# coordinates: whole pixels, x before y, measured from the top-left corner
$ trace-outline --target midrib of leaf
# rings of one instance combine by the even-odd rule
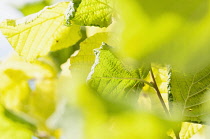
[[[50,51],[54,51],[71,46],[77,42],[81,37],[79,33],[80,27],[75,25],[68,27],[64,26],[64,13],[69,3],[70,2],[61,2],[46,8],[35,14],[19,19],[10,21],[10,20],[3,21],[0,25],[2,32],[8,39],[11,44],[20,55],[25,57],[26,61],[34,61],[35,58],[46,55]]]
[[[29,30],[30,30],[34,27],[38,25],[42,24],[47,21],[56,19],[57,18],[64,16],[61,14],[60,15],[52,18],[47,19],[43,18],[41,18],[46,20],[43,21],[38,23],[28,27],[29,28],[25,28],[25,29],[20,32],[23,32]],[[14,33],[16,34],[9,36],[12,37],[16,35],[19,35],[19,33]],[[12,30],[17,31],[15,29],[11,28],[9,29],[14,29]],[[28,23],[24,25],[25,27]],[[22,25],[18,25],[16,26],[20,26]],[[37,19],[33,20],[34,21]],[[30,21],[29,23],[31,23]],[[37,16],[37,18],[38,18],[38,17]],[[40,18],[40,17],[39,16],[39,18]]]
[[[128,95],[128,94],[135,95],[133,94],[138,95],[145,83],[152,85],[141,78],[145,76],[145,75],[140,74],[138,68],[131,67],[119,59],[114,51],[114,48],[111,47],[104,43],[103,43],[99,49],[95,49],[95,54],[96,56],[95,61],[87,78],[87,80],[89,84],[92,88],[96,89],[98,93],[105,95],[106,95],[117,98],[122,98]],[[148,75],[148,72],[143,73]]]
[[[126,80],[131,80],[138,81],[148,84],[150,86],[154,86],[152,84],[143,79],[134,78],[130,78],[122,77],[124,78],[120,77],[93,77],[96,79],[113,79]]]

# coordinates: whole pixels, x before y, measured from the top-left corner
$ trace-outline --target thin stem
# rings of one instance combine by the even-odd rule
[[[152,68],[151,67],[150,73],[153,81],[151,83],[153,84],[153,88],[154,88],[161,103],[164,110],[168,117],[172,117],[171,116],[168,110],[164,101],[162,97],[159,89],[156,82],[153,71],[152,72]],[[180,139],[179,135],[177,134],[176,133],[173,129],[176,139]]]
[[[153,82],[153,87],[155,90],[161,103],[164,110],[169,117],[170,115],[170,114],[163,99],[160,92],[155,79],[152,69],[151,68],[150,73],[153,81],[152,84]]]

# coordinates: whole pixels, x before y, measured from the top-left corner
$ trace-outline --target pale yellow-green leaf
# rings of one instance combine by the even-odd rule
[[[117,0],[118,5],[119,5],[118,9],[120,14],[120,18],[122,22],[120,22],[121,42],[123,54],[129,56],[138,60],[143,60],[147,59],[147,58],[153,62],[172,64],[182,69],[191,70],[198,66],[202,66],[204,67],[210,63],[209,54],[209,48],[210,40],[209,42],[210,17],[209,0],[193,0],[195,1],[187,0],[181,0],[177,1],[171,0],[161,0],[157,1],[151,0]]]
[[[168,85],[168,77],[169,79],[168,72],[168,68],[166,66],[153,63],[152,66],[152,70],[155,77],[156,82],[157,84],[162,97],[163,98],[166,105],[168,108],[168,89],[167,91]],[[143,94],[144,92],[146,97],[147,96],[151,99],[150,104],[151,102],[152,107],[151,107],[153,111],[161,112],[164,113],[163,108],[157,95],[156,92],[153,87],[150,86],[146,84],[145,85],[143,88]],[[145,79],[145,80],[149,82],[153,81],[150,74],[149,73]],[[140,102],[139,102],[140,104],[142,103]]]
[[[42,130],[45,125],[45,121],[54,111],[56,103],[55,90],[56,71],[53,67],[45,62],[37,61],[32,62],[34,63],[28,63],[19,57],[15,56],[5,61],[1,64],[0,73],[1,78],[5,82],[0,82],[0,95],[1,93],[0,103],[4,105],[7,108],[16,112],[22,112],[26,114],[30,117],[36,119],[36,123]]]
[[[28,77],[33,78],[39,78],[39,79],[43,77],[47,78],[54,77],[55,77],[56,73],[55,69],[51,66],[45,62],[39,61],[35,61],[32,63],[25,62],[23,58],[13,55],[15,56],[12,56],[8,59],[5,61],[3,61],[0,67],[0,71],[3,71],[7,69],[20,70],[24,72]]]
[[[17,52],[27,60],[31,61],[40,56],[46,55],[49,51],[53,51],[68,47],[74,44],[81,38],[80,32],[80,27],[76,25],[71,25],[73,26],[68,27],[64,25],[64,14],[69,2],[61,2],[54,5],[45,8],[41,11],[35,14],[30,15],[23,18],[18,19],[14,20],[6,20],[0,23],[0,29],[4,35],[5,35],[12,46]]]
[[[71,76],[71,73],[69,68],[70,66],[70,57],[66,62],[61,65],[61,76]]]
[[[140,69],[131,67],[120,60],[115,52],[113,51],[117,50],[106,44],[102,44],[100,48],[96,49],[94,49],[94,52],[96,56],[95,61],[87,78],[88,84],[98,92],[99,94],[108,96],[113,97],[116,99],[121,99],[121,98],[133,96],[136,100],[145,83],[143,78],[147,75],[149,71],[147,67],[141,67]],[[149,84],[147,81],[146,83]],[[141,71],[143,72],[138,72]]]
[[[30,88],[29,88],[27,80],[29,80],[29,79],[23,72],[19,70],[8,69],[4,71],[2,71],[0,72],[1,78],[3,82],[0,83],[0,92],[1,96],[0,100],[1,104],[4,104],[7,108],[15,110],[21,110],[27,102],[28,100],[28,96],[30,93]]]
[[[86,33],[88,37],[90,37],[97,33],[104,32],[113,32],[113,29],[114,31],[117,25],[117,22],[115,21],[116,22],[112,21],[114,22],[107,27],[99,28],[101,27],[90,26],[86,26]]]
[[[74,0],[74,4],[70,3],[70,4],[67,10],[66,16],[66,20],[67,24],[72,24],[72,23],[85,26],[93,26],[106,27],[111,24],[112,20],[113,10],[113,4],[111,0],[83,0],[76,2]]]
[[[68,90],[70,95],[69,99],[75,103],[70,105],[72,107],[66,107],[65,116],[60,119],[58,124],[62,127],[64,127],[64,137],[69,138],[83,137],[86,139],[138,139],[165,139],[166,137],[165,131],[170,127],[169,122],[158,116],[144,111],[145,112],[138,111],[138,110],[123,103],[121,103],[115,100],[110,100],[105,98],[98,95],[88,87],[85,85],[79,85],[73,81],[69,86],[63,85],[64,84],[69,81],[68,79],[63,81],[60,87],[65,90]],[[74,125],[69,124],[66,127],[66,123],[71,120]],[[75,134],[72,130],[77,132],[79,134]],[[71,84],[74,88],[73,90],[70,86]],[[71,88],[71,90],[68,89]]]
[[[208,95],[210,91],[210,65],[206,67],[199,71],[187,73],[177,69],[173,68],[171,68],[170,77],[170,83],[168,88],[169,90],[169,102],[170,110],[171,114],[176,116],[178,115],[183,118],[184,121],[199,123],[207,123],[207,120],[210,115],[210,109],[205,107],[210,105],[209,104],[209,99]]]
[[[183,122],[182,125],[181,130],[179,134],[180,135],[180,139],[190,139],[191,137],[197,133],[198,133],[205,127],[203,125],[199,124],[189,123],[187,122]]]
[[[31,139],[34,134],[34,130],[35,131],[32,126],[33,125],[28,124],[27,122],[22,120],[10,113],[0,105],[0,135],[0,139]]]
[[[72,77],[73,76],[76,74],[82,75],[85,79],[86,78],[91,69],[91,67],[94,63],[95,57],[93,50],[93,49],[98,48],[101,46],[102,42],[105,42],[110,45],[116,46],[117,42],[114,38],[110,38],[113,36],[111,33],[107,32],[103,32],[101,33],[97,33],[94,35],[88,38],[80,44],[80,49],[77,55],[70,58],[70,62],[71,64],[70,69],[72,73]]]
[[[167,89],[168,85],[168,81],[169,77],[168,72],[169,74],[169,68],[168,70],[167,66],[155,64],[152,64],[152,68],[155,78],[156,81],[159,89],[161,93],[167,93],[168,91]],[[151,88],[151,87],[147,85],[142,89],[147,92],[152,92],[153,88]],[[152,80],[151,76],[149,74],[146,79],[147,81],[151,82]]]

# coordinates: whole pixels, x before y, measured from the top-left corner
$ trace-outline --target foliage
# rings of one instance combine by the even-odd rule
[[[80,139],[84,138],[91,139],[143,139],[189,139],[194,135],[201,132],[209,123],[209,89],[210,81],[209,70],[209,36],[208,32],[209,26],[209,0],[191,1],[182,1],[162,0],[158,1],[150,0],[145,1],[131,0],[72,0],[68,2],[60,2],[50,6],[48,1],[29,5],[19,9],[27,16],[19,19],[8,19],[0,23],[0,29],[17,53],[0,63],[0,74],[1,78],[0,87],[0,139],[30,139],[34,137],[41,139],[49,139],[53,138],[60,139]],[[34,14],[26,9],[34,6],[40,9],[40,7],[47,6],[42,10]]]

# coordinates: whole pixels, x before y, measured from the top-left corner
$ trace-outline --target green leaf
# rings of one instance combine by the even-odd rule
[[[156,64],[158,63],[153,63],[152,65],[152,69],[157,85],[161,93],[165,93],[167,96],[168,90],[168,82],[169,74],[168,76],[169,71],[168,67],[164,65]],[[145,86],[144,89],[144,91],[149,92],[153,92],[156,91],[152,88],[154,87],[149,86]],[[151,76],[147,76],[146,80],[148,81],[152,81],[152,80]]]
[[[94,65],[93,65],[90,73],[87,80],[88,80],[90,86],[94,88],[100,93],[104,95],[108,95],[113,96],[120,98],[127,95],[128,94],[132,93],[136,94],[136,92],[139,93],[144,85],[144,80],[141,78],[146,76],[145,75],[141,75],[139,71],[139,69],[133,69],[127,66],[121,61],[117,58],[117,56],[111,51],[113,51],[111,47],[105,44],[101,44],[103,45],[98,49],[95,49],[95,53],[96,57]],[[143,73],[147,75],[149,70]]]
[[[107,97],[101,96],[96,93],[85,84],[79,85],[73,80],[71,84],[74,88],[69,89],[69,86],[62,85],[69,81],[64,80],[61,84],[61,89],[69,92],[68,95],[70,95],[68,99],[73,100],[70,102],[71,106],[65,107],[65,111],[64,116],[59,119],[58,124],[64,128],[64,137],[69,138],[73,138],[84,137],[88,139],[129,139],[166,139],[166,132],[169,128],[173,127],[171,122],[167,120],[163,117],[150,113],[146,111],[141,111],[137,105],[133,106],[130,102],[129,104],[124,101],[118,101],[114,98],[107,99]],[[71,124],[65,124],[72,120]],[[75,134],[76,131],[79,134]]]
[[[208,117],[210,112],[209,109],[204,109],[206,108],[204,107],[209,105],[209,100],[207,96],[210,90],[209,91],[210,81],[210,66],[208,66],[203,69],[199,71],[190,73],[186,73],[172,69],[171,72],[170,90],[169,99],[170,109],[175,116],[179,115],[180,114],[186,122],[187,121],[201,123],[206,122],[205,116],[206,117]]]
[[[95,56],[93,50],[93,49],[98,48],[101,46],[102,42],[105,42],[111,45],[116,45],[116,41],[112,37],[111,39],[112,35],[113,34],[105,32],[103,33],[98,33],[88,38],[80,44],[80,49],[77,55],[70,58],[70,62],[71,64],[70,68],[73,77],[78,75],[79,73],[80,77],[87,79],[86,78],[88,74],[91,70],[91,66],[94,64]]]
[[[57,68],[60,69],[62,64],[66,62],[69,57],[75,52],[75,48],[73,47],[70,47],[66,48],[53,52],[50,53],[50,58],[51,56],[54,61],[54,64],[55,62]]]
[[[193,1],[189,0],[182,1],[164,0],[157,1],[151,0],[118,0],[118,10],[120,11],[121,19],[122,19],[118,26],[120,27],[121,39],[122,50],[124,55],[129,56],[138,60],[143,60],[147,59],[147,58],[153,62],[162,63],[173,64],[173,65],[183,69],[190,70],[196,67],[203,66],[204,67],[210,63],[209,54],[209,45],[210,43],[209,38],[210,36],[207,30],[210,30],[210,14],[208,4],[210,0],[197,0]]]
[[[190,123],[186,122],[183,122],[182,125],[181,130],[179,134],[180,135],[180,139],[189,139],[194,135],[200,132],[204,127],[203,125],[199,124]]]
[[[51,3],[45,0],[42,0],[40,1],[29,3],[27,3],[23,6],[18,9],[25,15],[28,15],[38,12],[44,8],[44,7],[49,5]]]
[[[74,3],[70,3],[66,15],[66,21],[67,25],[69,25],[73,23],[76,24],[86,26],[93,26],[106,27],[111,24],[112,20],[112,14],[113,10],[112,1],[110,0],[81,0],[76,3],[77,6],[74,5]]]
[[[45,8],[41,11],[35,14],[33,14],[23,18],[15,20],[7,20],[3,21],[0,25],[0,29],[4,35],[5,35],[12,46],[19,54],[19,55],[23,56],[26,60],[31,61],[40,56],[44,56],[50,51],[55,51],[64,48],[66,48],[76,43],[81,37],[79,31],[80,31],[80,27],[76,25],[71,25],[73,26],[68,27],[63,24],[64,20],[64,13],[69,3],[67,2],[61,2],[54,5]]]
[[[56,74],[57,76],[55,69],[50,65],[47,62],[35,61],[32,63],[28,63],[19,57],[15,56],[9,59],[1,64],[0,71],[0,75],[3,82],[0,82],[0,103],[6,108],[13,111],[18,113],[20,112],[25,114],[31,118],[34,119],[38,128],[42,128],[46,126],[45,123],[49,116],[54,112],[56,104],[55,86]],[[44,128],[40,130],[45,130]]]
[[[0,124],[1,122],[0,129],[0,139],[9,139],[13,138],[20,139],[31,139],[35,131],[35,127],[31,124],[17,116],[8,111],[1,105],[0,106]]]

